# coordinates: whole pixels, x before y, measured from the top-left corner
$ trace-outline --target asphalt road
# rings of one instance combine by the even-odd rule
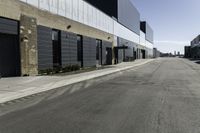
[[[10,105],[1,105],[0,122],[0,133],[200,133],[200,66],[187,60],[181,59],[166,58],[164,59],[160,59],[133,70],[129,70],[111,78],[103,82],[97,82],[94,84],[70,94],[67,90],[63,92],[64,88],[60,90],[61,92],[52,93],[38,95],[34,97],[26,98],[21,101],[11,102]]]

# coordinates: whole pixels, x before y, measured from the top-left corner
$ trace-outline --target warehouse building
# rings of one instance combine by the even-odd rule
[[[78,65],[82,67],[89,67],[107,65],[143,58],[149,58],[153,56],[153,32],[149,25],[145,22],[140,22],[140,14],[129,0],[110,0],[111,4],[104,4],[101,2],[108,2],[104,0],[53,0],[2,0],[0,3],[0,39],[1,43],[0,48],[0,75],[4,77],[12,76],[37,75],[39,71],[49,69],[54,69],[68,66],[69,65]]]
[[[195,59],[200,59],[200,36],[199,34],[196,38],[191,41],[191,57]]]
[[[192,40],[190,46],[185,46],[185,58],[187,58],[200,59],[200,35],[197,36],[197,37]]]
[[[191,53],[191,46],[185,46],[185,53],[184,57],[187,58],[192,58]]]
[[[161,57],[162,53],[156,48],[153,48],[153,58],[156,58]]]

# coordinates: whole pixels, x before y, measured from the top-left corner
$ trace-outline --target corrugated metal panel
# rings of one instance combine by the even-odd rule
[[[146,40],[150,41],[152,44],[154,40],[154,34],[152,28],[148,25],[150,24],[146,23]]]
[[[52,39],[52,29],[47,27],[42,26],[38,26],[38,69],[41,70],[52,68],[53,68],[53,56]]]
[[[61,47],[62,53],[62,64],[64,68],[64,66],[73,65],[77,65],[81,64],[77,61],[77,35],[75,34],[63,31],[62,30],[61,37],[61,45],[62,49]]]
[[[0,18],[0,33],[10,34],[17,35],[18,33],[18,22],[16,21],[3,18]]]
[[[143,21],[142,23],[141,21],[140,28],[145,34],[145,39],[150,42],[153,43],[154,39],[154,35],[153,30],[150,26],[146,21]]]
[[[126,27],[133,31],[134,32],[139,35],[140,33],[140,15],[139,13],[130,0],[118,0],[118,21]]]
[[[96,39],[91,38],[89,37],[85,37],[84,35],[83,40],[83,66],[86,67],[96,66]]]

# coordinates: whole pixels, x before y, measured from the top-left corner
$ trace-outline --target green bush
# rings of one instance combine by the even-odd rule
[[[69,72],[76,71],[80,70],[80,66],[78,65],[70,65],[66,66],[62,68],[58,67],[53,69],[49,69],[41,70],[40,69],[39,74],[43,75],[47,75],[60,73],[64,73]]]
[[[63,70],[59,67],[57,67],[53,69],[53,73],[61,73],[59,72]]]
[[[80,66],[78,65],[69,65],[67,66],[66,66],[63,68],[62,69],[63,72],[68,72],[80,70]]]
[[[43,69],[45,70],[41,70],[40,69],[39,74],[46,75],[44,74],[49,75],[53,73],[53,70],[51,69]]]

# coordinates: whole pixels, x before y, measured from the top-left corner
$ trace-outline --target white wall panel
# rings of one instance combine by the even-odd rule
[[[50,12],[55,13],[53,14],[58,14],[58,0],[49,0],[50,2]]]
[[[92,20],[93,22],[92,17],[92,6],[90,5],[88,5],[88,20],[89,26],[92,26]]]
[[[50,8],[50,1],[48,0],[39,0],[39,8],[41,9],[48,10],[49,12]]]
[[[93,9],[93,15],[92,13],[93,17],[92,15],[93,21],[93,26],[96,27],[97,25],[97,9],[96,11],[94,7]]]
[[[26,2],[27,2],[27,0],[21,0],[19,1]]]
[[[114,23],[114,35],[116,35],[117,36],[133,42],[139,44],[139,35],[138,35],[125,27],[117,22],[115,20]]]
[[[146,47],[150,49],[153,49],[153,44],[150,42],[146,40]]]
[[[85,22],[84,21],[84,4],[82,0],[79,0],[78,4],[79,2],[79,9],[78,7],[79,15],[79,20],[77,20],[81,23]]]
[[[78,17],[78,0],[72,0],[72,15],[73,13],[72,18],[73,20],[78,21],[79,20]]]
[[[84,8],[84,22],[82,23],[87,24],[88,20],[88,4],[85,2],[83,2]]]
[[[66,2],[66,17],[68,18],[72,18],[72,1],[74,0],[65,0]]]
[[[59,6],[58,10],[58,14],[62,16],[66,16],[66,3],[65,2],[67,1],[63,0],[59,0],[58,3],[59,1],[58,6]]]
[[[39,2],[37,1],[39,0],[27,0],[27,1],[27,3],[28,3],[34,6],[38,7]],[[26,0],[24,0],[25,2]]]
[[[100,20],[99,22],[100,15],[100,11],[97,10],[96,14],[97,16],[96,20],[97,22],[96,26],[99,30],[101,26],[100,25]]]
[[[146,37],[145,32],[144,34],[141,30],[140,32],[140,45],[145,46],[146,46]]]

